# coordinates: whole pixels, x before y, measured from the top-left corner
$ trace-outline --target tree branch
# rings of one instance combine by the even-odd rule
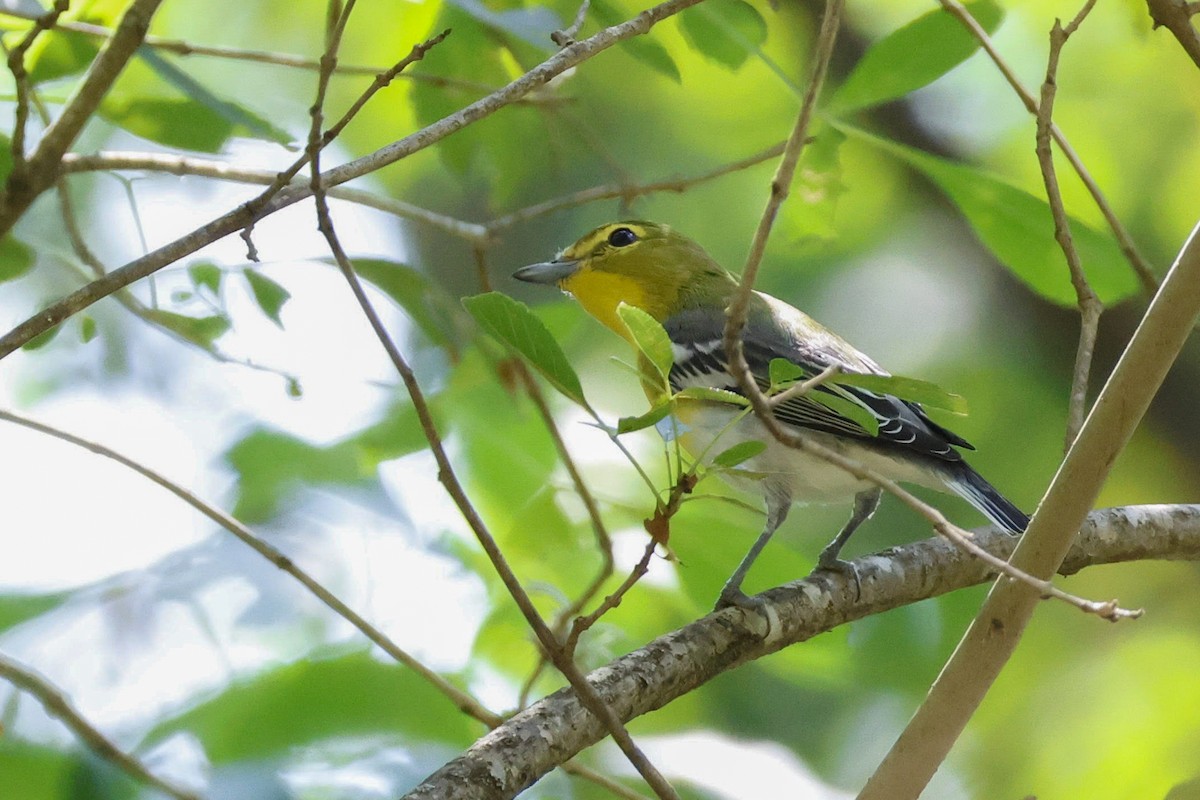
[[[587,680],[622,719],[629,720],[659,708],[725,672],[846,623],[990,580],[994,573],[951,543],[935,537],[855,560],[862,592],[856,601],[853,580],[837,573],[824,573],[762,593],[772,633],[765,639],[752,628],[756,615],[734,607],[714,613],[666,635],[590,674]],[[607,729],[584,710],[573,690],[567,687],[543,699],[487,735],[405,795],[405,800],[502,800],[513,797],[558,764],[603,738]],[[1200,560],[1200,505],[1139,506],[1093,511],[1062,567],[1063,574],[1072,574],[1087,566],[1147,559]],[[990,529],[976,533],[978,543],[1002,558],[1009,556],[1018,539]]]
[[[1183,49],[1196,65],[1200,68],[1200,36],[1192,22],[1192,18],[1196,13],[1195,4],[1180,0],[1147,0],[1147,7],[1155,27],[1166,27],[1175,37]]]
[[[1111,467],[1133,433],[1200,314],[1200,224],[1193,231],[1088,416],[1011,559],[1013,566],[1040,578],[1052,576],[1068,552]],[[1039,591],[1019,582],[997,581],[979,612],[927,697],[860,795],[861,800],[898,800],[918,796],[952,747],[1018,643],[1038,601]]]
[[[327,187],[336,186],[384,167],[434,144],[469,124],[485,117],[514,102],[558,75],[622,41],[643,33],[662,20],[696,4],[702,0],[667,0],[623,23],[605,29],[587,39],[564,48],[507,86],[414,133],[363,157],[331,169],[322,175],[322,184]],[[241,206],[89,284],[34,315],[0,338],[0,360],[32,339],[99,300],[220,239],[243,228],[254,220],[310,197],[312,190],[310,185],[288,185],[261,209]]]

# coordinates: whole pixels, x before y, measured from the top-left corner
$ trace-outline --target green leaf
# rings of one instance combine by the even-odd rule
[[[859,403],[828,392],[814,391],[805,395],[805,397],[821,404],[833,411],[853,421],[866,430],[869,435],[874,436],[878,434],[879,424],[878,419]]]
[[[102,103],[98,112],[104,119],[139,137],[171,147],[201,152],[217,153],[234,132],[234,125],[202,105],[191,100],[168,98],[135,97],[119,93],[112,93]]]
[[[88,315],[83,315],[80,319],[80,338],[81,342],[86,344],[94,339],[97,334],[97,326],[94,318]]]
[[[24,344],[21,349],[25,351],[34,351],[40,349],[45,346],[57,336],[62,327],[61,322],[46,331],[34,337]]]
[[[774,358],[769,362],[768,369],[769,382],[772,390],[778,389],[792,383],[805,379],[808,375],[801,367],[793,362],[783,358]]]
[[[664,388],[669,386],[668,378],[674,362],[674,356],[671,340],[661,324],[646,312],[641,309],[622,302],[618,305],[617,312],[637,347],[655,369],[660,380],[659,385]]]
[[[944,9],[937,9],[926,13],[871,45],[830,100],[830,107],[836,114],[861,109],[899,98],[934,81],[970,57],[980,46],[978,41],[960,22]],[[991,0],[978,0],[964,5],[988,33],[996,31],[1004,15],[1003,10]]]
[[[708,401],[726,403],[746,407],[750,407],[750,401],[741,395],[727,390],[708,387],[689,387],[675,394],[676,398]]]
[[[588,407],[579,379],[556,340],[542,322],[523,304],[497,292],[463,298],[462,304],[479,325],[493,337],[519,353],[533,366],[563,395],[584,407]]]
[[[286,131],[235,103],[222,99],[158,53],[151,47],[143,45],[138,50],[138,56],[146,64],[164,81],[177,89],[185,96],[229,123],[231,130],[282,145],[293,144],[293,137]]]
[[[83,72],[92,62],[99,51],[102,40],[82,33],[59,30],[51,30],[41,34],[28,51],[26,59],[26,66],[31,82],[36,85]]]
[[[737,69],[765,42],[767,34],[767,24],[755,8],[742,0],[709,0],[704,3],[681,12],[678,16],[681,31],[690,44],[704,56],[730,69]]]
[[[619,46],[626,52],[644,65],[677,83],[682,83],[682,76],[676,63],[666,48],[656,39],[646,36],[636,36],[621,42]],[[590,8],[597,22],[607,27],[623,22],[627,17],[605,0],[592,0]]]
[[[207,289],[215,296],[219,295],[220,287],[224,273],[220,267],[210,262],[197,262],[190,264],[187,268],[188,275],[194,287],[198,289],[202,287]]]
[[[723,451],[712,459],[712,464],[717,467],[732,468],[765,451],[767,447],[766,443],[758,440],[752,440],[739,443]]]
[[[49,612],[65,603],[71,596],[69,592],[58,592],[42,594],[8,594],[0,595],[0,633]]]
[[[449,297],[435,284],[428,280],[424,274],[404,264],[381,259],[355,258],[353,262],[356,273],[385,293],[404,310],[421,331],[435,344],[449,348],[453,353],[458,349],[454,341],[455,329],[453,323],[455,316],[461,317],[461,311],[452,305]]]
[[[186,340],[207,348],[211,347],[216,340],[230,329],[231,325],[229,318],[221,314],[202,317],[193,317],[159,309],[148,309],[145,313],[146,317],[165,328],[169,329]]]
[[[1047,202],[976,168],[949,161],[839,123],[839,129],[894,156],[923,174],[949,197],[965,216],[980,239],[996,258],[1033,290],[1052,302],[1069,307],[1076,306],[1076,297],[1062,252],[1054,238],[1052,214]],[[1140,290],[1137,278],[1113,238],[1072,217],[1070,221],[1073,238],[1089,283],[1105,305],[1115,304]]]
[[[0,283],[18,278],[29,272],[35,261],[32,249],[9,234],[0,240]]]
[[[893,375],[881,375],[850,373],[840,373],[834,382],[840,385],[851,385],[877,393],[892,395],[901,399],[963,415],[968,414],[966,400],[961,396],[947,391],[933,383],[919,379]]]
[[[403,666],[376,658],[367,652],[352,652],[323,658],[310,656],[233,683],[224,690],[152,730],[145,739],[156,744],[177,731],[186,731],[200,739],[207,760],[218,765],[252,759],[283,758],[301,744],[340,737],[375,736],[404,732],[420,742],[445,742],[461,748],[478,735],[478,725],[463,714],[454,713],[451,703],[415,671]]]
[[[281,285],[258,271],[251,268],[246,268],[243,273],[249,285],[256,302],[265,315],[273,321],[278,327],[282,328],[281,311],[283,306],[291,297],[290,293]]]
[[[652,426],[670,414],[672,409],[672,401],[668,399],[656,404],[644,414],[632,417],[623,417],[619,419],[616,429],[617,435],[641,430]]]

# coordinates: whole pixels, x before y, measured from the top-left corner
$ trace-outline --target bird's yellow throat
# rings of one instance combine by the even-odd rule
[[[626,339],[630,339],[630,334],[617,313],[617,307],[622,302],[642,309],[652,314],[655,303],[651,302],[642,283],[630,276],[609,272],[601,272],[585,267],[560,283],[561,288],[573,295],[590,315]]]

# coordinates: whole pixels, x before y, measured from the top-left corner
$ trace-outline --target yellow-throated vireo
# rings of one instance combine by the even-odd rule
[[[728,373],[723,339],[726,311],[740,283],[694,242],[662,224],[625,220],[596,228],[548,262],[525,266],[513,275],[523,281],[556,285],[576,298],[588,313],[627,339],[629,334],[617,311],[621,302],[642,309],[663,325],[672,343],[674,361],[668,378],[673,391],[705,386],[740,393],[736,380]],[[1020,534],[1029,518],[966,463],[956,447],[974,449],[963,439],[930,419],[918,403],[838,382],[837,376],[808,393],[786,399],[774,408],[776,418],[790,428],[888,478],[959,494],[1003,530]],[[723,589],[717,605],[756,605],[739,588],[752,563],[786,516],[793,501],[826,502],[854,499],[852,518],[820,554],[818,569],[848,569],[837,555],[854,530],[874,513],[882,494],[878,486],[820,458],[778,442],[755,415],[736,403],[705,399],[677,403],[671,423],[685,449],[693,454],[718,452],[742,441],[762,441],[767,448],[734,469],[720,472],[730,483],[757,486],[766,499],[767,517],[763,532]],[[811,377],[836,364],[841,373],[889,375],[874,361],[794,307],[761,292],[753,292],[743,338],[745,358],[758,385],[767,387],[772,359],[786,359]],[[861,406],[879,423],[874,431],[812,397],[813,392],[835,393]],[[711,448],[719,435],[720,448]]]

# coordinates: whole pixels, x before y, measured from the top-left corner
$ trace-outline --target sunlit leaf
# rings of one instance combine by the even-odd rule
[[[0,283],[18,278],[28,273],[35,261],[33,250],[10,234],[0,239]]]
[[[977,168],[949,161],[845,125],[838,125],[846,133],[898,158],[923,174],[946,194],[965,216],[978,236],[998,260],[1034,291],[1051,301],[1066,306],[1075,306],[1076,297],[1062,252],[1054,238],[1052,216],[1047,202]],[[1072,217],[1071,221],[1072,235],[1086,275],[1093,289],[1105,305],[1116,303],[1138,291],[1139,285],[1135,275],[1113,238]]]
[[[830,107],[836,113],[852,111],[897,99],[934,81],[970,57],[980,46],[978,40],[954,17],[944,9],[938,8],[926,13],[871,45],[859,60],[854,69],[831,98]],[[996,30],[1004,16],[1003,9],[990,0],[977,0],[964,5],[989,34]]]
[[[562,394],[582,406],[588,406],[579,379],[556,340],[541,321],[523,304],[497,292],[463,298],[463,305],[481,327],[499,341],[507,345],[524,357]]]
[[[219,152],[234,130],[232,123],[195,101],[185,99],[141,98],[114,92],[102,102],[99,112],[102,117],[117,126],[145,139],[172,147],[208,153]]]
[[[753,52],[765,42],[767,35],[767,23],[755,8],[742,0],[710,0],[681,12],[677,17],[682,32],[692,46],[706,57],[731,69],[739,68]]]
[[[258,271],[251,268],[246,268],[243,273],[249,285],[256,303],[263,312],[269,318],[278,326],[282,328],[281,312],[284,305],[291,297],[290,293],[280,284]]]
[[[201,317],[193,317],[159,309],[148,309],[145,313],[147,317],[156,323],[172,331],[187,340],[208,348],[231,328],[231,323],[228,317],[218,314]]]
[[[712,459],[713,465],[719,467],[732,468],[758,455],[766,450],[767,446],[765,442],[756,440],[751,440],[739,443],[721,452]]]
[[[102,40],[85,34],[61,30],[45,31],[38,37],[28,51],[26,58],[26,66],[31,82],[36,85],[83,72],[91,63],[99,51]]]
[[[647,313],[641,309],[622,302],[616,311],[629,332],[634,343],[656,371],[662,387],[668,386],[668,378],[674,359],[672,344],[668,335],[660,323]]]
[[[787,359],[781,358],[773,358],[768,364],[768,374],[771,387],[776,388],[810,377],[799,365]]]

